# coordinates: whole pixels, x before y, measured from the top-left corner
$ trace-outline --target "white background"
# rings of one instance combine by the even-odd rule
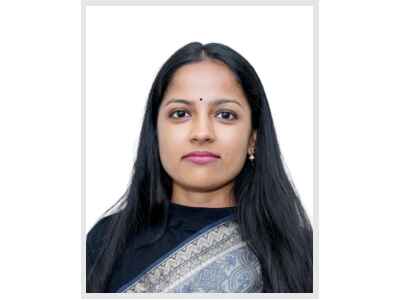
[[[86,159],[86,219],[88,231],[104,211],[117,201],[128,185],[135,156],[147,96],[157,72],[166,59],[179,48],[192,41],[209,42],[218,42],[228,45],[240,53],[252,64],[262,81],[270,104],[281,148],[292,177],[312,221],[313,213],[313,6],[181,6],[89,6],[86,10],[86,124],[87,128]],[[256,156],[257,161],[263,157]]]
[[[1,239],[1,298],[6,299],[79,299],[81,288],[81,246],[80,77],[80,1],[10,1],[1,5],[0,12],[0,128],[1,136],[0,159],[0,195],[2,210],[0,221]],[[399,243],[399,157],[400,149],[398,140],[400,91],[398,87],[400,80],[399,1],[334,0],[320,2],[320,233],[320,299],[394,299],[398,297]]]

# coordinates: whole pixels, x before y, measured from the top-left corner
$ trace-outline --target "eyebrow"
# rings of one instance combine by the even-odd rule
[[[217,99],[212,101],[208,101],[212,104],[211,105],[215,106],[220,105],[226,103],[234,103],[238,105],[243,108],[241,104],[237,101],[233,99],[227,99],[223,98],[221,99]],[[193,106],[194,103],[195,102],[184,99],[177,99],[173,98],[166,102],[165,106],[167,106],[172,103],[181,103],[186,104],[190,106]]]

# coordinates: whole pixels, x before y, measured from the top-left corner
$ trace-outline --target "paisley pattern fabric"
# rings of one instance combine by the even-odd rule
[[[227,217],[214,224],[208,226],[180,245],[175,249],[158,260],[141,274],[119,289],[118,292],[129,293],[204,293],[208,292],[217,293],[249,293],[262,292],[263,285],[260,264],[245,242],[241,240],[238,225],[231,217]]]

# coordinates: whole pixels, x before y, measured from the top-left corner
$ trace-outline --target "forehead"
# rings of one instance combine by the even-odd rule
[[[246,102],[244,92],[240,84],[236,79],[235,74],[224,63],[213,60],[204,60],[204,61],[188,64],[181,67],[175,72],[165,93],[164,98],[177,97],[194,100],[201,98],[204,100],[215,98],[234,98],[241,102]]]

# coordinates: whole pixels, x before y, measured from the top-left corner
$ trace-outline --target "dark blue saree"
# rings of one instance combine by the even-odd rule
[[[117,293],[253,293],[262,292],[263,285],[260,266],[256,257],[251,251],[246,243],[241,239],[237,222],[233,221],[233,216],[228,216],[204,228],[177,246],[171,251],[161,257],[137,276],[118,289]]]

